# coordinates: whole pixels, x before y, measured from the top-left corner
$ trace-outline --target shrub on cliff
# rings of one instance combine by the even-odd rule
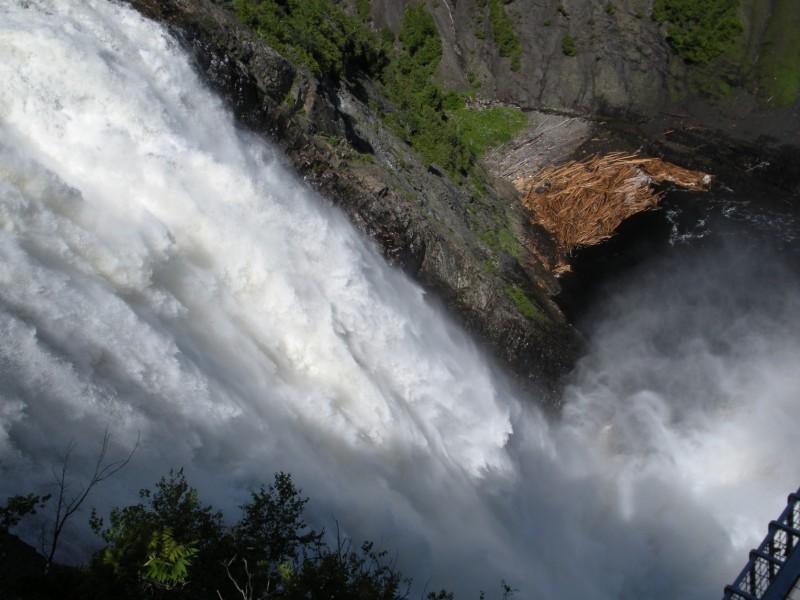
[[[575,42],[573,36],[568,33],[562,37],[561,43],[562,53],[566,56],[572,57],[577,54],[577,50]]]
[[[446,108],[451,105],[463,104],[463,100],[452,94],[445,93],[432,79],[442,57],[442,44],[433,18],[422,5],[411,5],[405,9],[399,33],[400,46],[384,73],[384,89],[397,110],[386,115],[389,126],[419,152],[428,164],[436,163],[453,175],[466,175],[471,168],[475,157],[460,136],[456,126],[447,115]]]
[[[738,16],[739,0],[656,0],[653,9],[653,17],[657,22],[666,24],[668,41],[680,57],[687,62],[697,64],[705,64],[733,48],[742,32],[742,25]]]
[[[422,3],[412,3],[405,8],[397,37],[386,29],[379,34],[367,27],[364,17],[370,3],[356,4],[356,14],[352,15],[330,0],[233,0],[233,7],[240,20],[255,31],[271,46],[288,57],[308,67],[320,78],[338,82],[343,79],[353,82],[363,77],[379,82],[391,108],[381,115],[386,124],[418,153],[427,165],[436,164],[457,180],[462,180],[473,172],[477,158],[488,146],[504,142],[527,122],[519,110],[508,109],[472,112],[466,108],[463,96],[443,90],[433,79],[442,57],[442,42],[433,17]],[[501,55],[512,57],[512,67],[519,66],[521,47],[500,0],[492,0],[489,6],[492,27]]]
[[[378,37],[360,20],[352,17],[338,6],[328,0],[233,0],[233,6],[239,18],[263,37],[267,43],[288,57],[310,68],[317,76],[334,79],[355,77],[361,74],[378,75],[387,61],[385,51]]]
[[[511,68],[515,71],[519,70],[521,64],[522,48],[520,41],[515,32],[513,26],[513,22],[506,12],[501,0],[490,0],[490,21],[493,37],[498,49],[500,56],[511,58]]]

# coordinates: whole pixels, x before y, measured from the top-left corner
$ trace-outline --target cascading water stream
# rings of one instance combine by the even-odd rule
[[[516,399],[468,337],[427,300],[419,288],[388,266],[336,211],[289,173],[269,145],[237,129],[222,103],[202,86],[184,53],[162,28],[123,6],[103,0],[7,0],[0,5],[0,403],[0,496],[44,488],[50,467],[71,440],[89,457],[107,426],[122,449],[142,438],[135,462],[94,497],[99,509],[131,501],[132,490],[150,483],[171,466],[185,466],[207,499],[233,511],[250,487],[280,469],[292,471],[321,523],[337,517],[347,532],[399,551],[401,566],[422,581],[474,594],[506,578],[530,598],[708,598],[717,594],[800,476],[800,466],[782,461],[798,431],[798,328],[791,320],[800,296],[794,273],[779,294],[724,296],[714,286],[729,280],[702,276],[710,261],[732,264],[718,255],[630,287],[598,322],[594,345],[567,391],[564,418],[549,425],[528,400]],[[64,556],[84,553],[91,543],[77,531]]]

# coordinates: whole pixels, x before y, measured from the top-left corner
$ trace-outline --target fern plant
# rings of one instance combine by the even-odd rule
[[[145,569],[145,579],[158,587],[166,589],[173,589],[186,583],[188,579],[189,568],[193,559],[198,553],[195,543],[182,544],[177,542],[174,537],[171,529],[165,528],[154,533],[148,545],[147,561],[143,565]]]

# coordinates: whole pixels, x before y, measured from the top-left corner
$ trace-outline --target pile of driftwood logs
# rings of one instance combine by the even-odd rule
[[[638,155],[617,152],[603,155],[596,155],[580,161],[572,161],[561,165],[544,168],[531,179],[529,190],[522,201],[531,213],[533,221],[546,229],[554,238],[558,247],[559,260],[552,267],[554,272],[561,273],[569,270],[569,258],[575,249],[597,244],[609,238],[624,220],[637,213],[657,207],[663,193],[654,189],[655,184],[667,182],[686,188],[700,191],[706,190],[712,177],[702,172],[685,169],[657,158],[645,158]]]

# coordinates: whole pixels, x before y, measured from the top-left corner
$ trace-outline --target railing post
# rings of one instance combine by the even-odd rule
[[[773,557],[775,556],[775,533],[773,532],[769,537],[769,555]],[[775,580],[775,563],[771,562],[770,561],[767,573],[769,573],[769,580],[771,584],[774,578]]]
[[[768,550],[771,557],[775,558],[775,532],[773,531],[768,533],[769,539]],[[775,563],[771,561],[768,564],[768,572],[770,584],[774,580],[776,571]]]

